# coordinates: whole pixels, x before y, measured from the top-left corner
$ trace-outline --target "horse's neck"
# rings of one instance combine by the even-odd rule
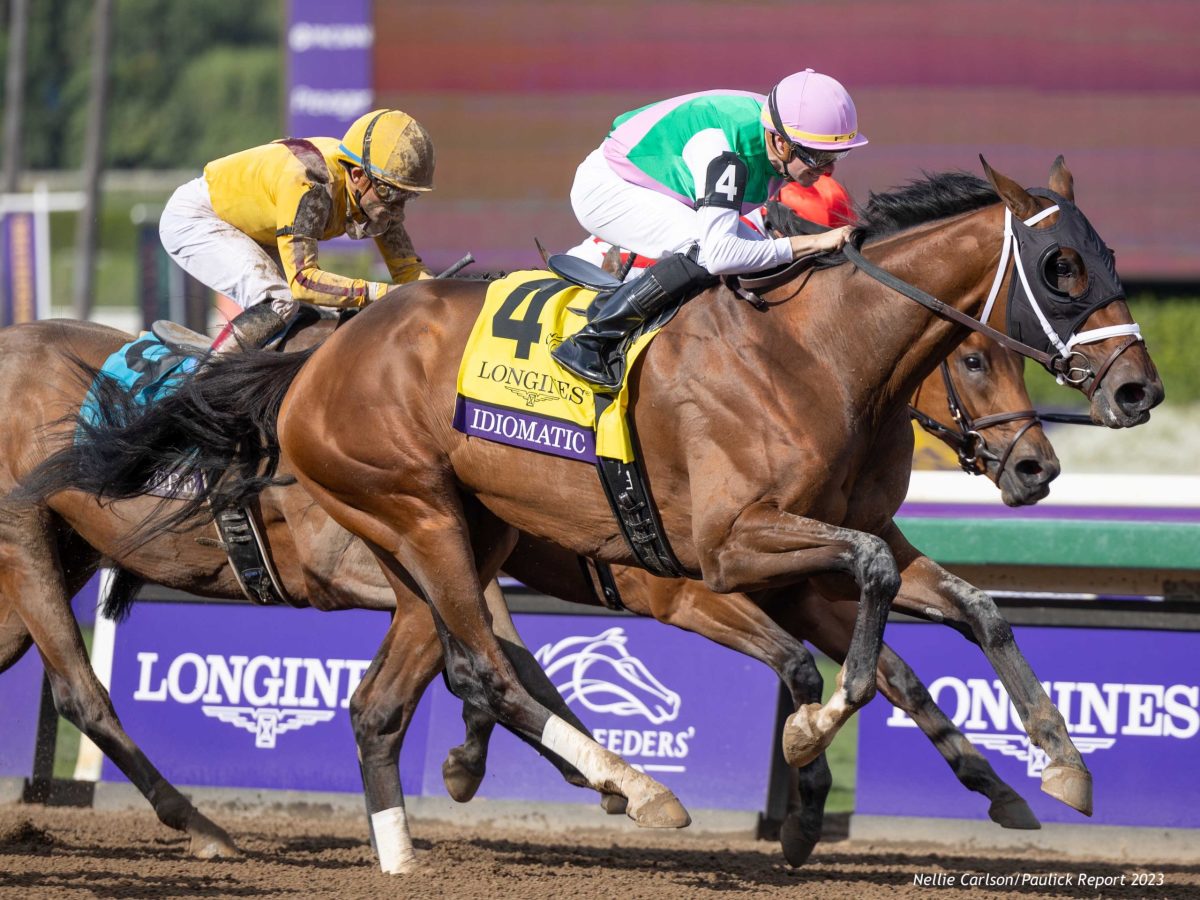
[[[854,377],[846,385],[853,399],[883,412],[900,403],[906,404],[921,383],[966,335],[966,330],[848,265],[829,270],[812,285],[812,296],[787,304],[798,342],[823,356],[832,367],[853,371]],[[1002,231],[1001,213],[998,206],[913,228],[865,247],[864,256],[890,273],[971,316],[980,315],[999,260]]]

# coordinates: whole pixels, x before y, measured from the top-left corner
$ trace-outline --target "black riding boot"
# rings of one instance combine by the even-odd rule
[[[293,300],[284,305],[292,310],[292,316],[284,316],[274,308],[274,304],[268,301],[251,306],[232,319],[229,327],[212,346],[212,353],[217,354],[235,351],[242,348],[261,349],[286,328],[298,308]]]
[[[559,364],[594,385],[612,390],[620,386],[620,373],[609,364],[613,355],[628,336],[642,323],[659,313],[675,300],[681,299],[693,288],[713,278],[706,270],[684,254],[675,254],[654,264],[641,277],[621,285],[609,294],[597,296],[588,310],[588,323],[574,335],[563,341],[551,354]]]

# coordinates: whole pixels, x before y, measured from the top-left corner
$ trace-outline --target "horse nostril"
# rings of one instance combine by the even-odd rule
[[[1148,393],[1144,385],[1138,382],[1129,382],[1120,386],[1114,393],[1114,400],[1122,410],[1129,412],[1139,411],[1145,408]]]
[[[1057,472],[1050,473],[1040,460],[1033,458],[1025,458],[1018,461],[1015,466],[1016,475],[1022,483],[1028,485],[1039,485],[1051,480],[1056,476]]]

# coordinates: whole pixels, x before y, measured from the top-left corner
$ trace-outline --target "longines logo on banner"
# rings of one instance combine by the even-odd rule
[[[1111,749],[1123,736],[1188,739],[1200,732],[1200,687],[1193,685],[1126,684],[1061,681],[1042,684],[1064,718],[1073,742],[1082,754]],[[930,695],[975,745],[1024,761],[1028,776],[1039,778],[1048,762],[1046,754],[1030,743],[1000,681],[944,676],[930,684]],[[917,727],[904,712],[895,708],[886,723],[890,727]]]
[[[140,667],[139,682],[132,699],[142,702],[173,702],[184,705],[200,703],[204,715],[254,734],[256,748],[273,749],[279,735],[333,719],[338,709],[348,709],[350,697],[370,664],[370,660],[327,659],[231,655],[184,653],[175,657],[161,674],[157,652],[138,652],[137,657]]]
[[[577,702],[593,712],[623,717],[642,717],[657,726],[679,719],[682,704],[680,695],[667,687],[651,673],[645,664],[627,649],[628,637],[622,627],[613,627],[593,636],[571,636],[537,649],[535,657],[568,703]],[[593,733],[595,740],[617,754],[656,760],[635,766],[646,771],[685,772],[687,767],[682,762],[664,763],[663,759],[682,760],[688,756],[690,742],[695,736],[695,726],[680,729],[594,728]]]

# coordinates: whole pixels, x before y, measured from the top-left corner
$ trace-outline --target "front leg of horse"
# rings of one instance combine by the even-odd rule
[[[967,789],[981,793],[991,801],[989,817],[1006,828],[1039,828],[1040,824],[1024,800],[997,775],[985,758],[934,702],[925,686],[904,661],[885,644],[881,651],[877,672],[877,688],[893,705],[907,713],[947,762],[958,779]],[[844,661],[852,633],[855,612],[850,602],[833,602],[811,588],[804,592],[797,602],[772,604],[772,614],[792,633],[803,637],[836,662]],[[905,593],[902,585],[899,597]]]
[[[901,582],[896,564],[886,543],[876,536],[790,514],[759,503],[740,514],[727,539],[712,557],[713,565],[703,567],[706,583],[718,592],[764,588],[827,572],[851,575],[861,588],[858,609],[846,660],[837,678],[837,687],[826,704],[808,703],[786,720],[783,737],[783,753],[788,764],[798,768],[811,762],[826,749],[848,718],[871,699],[876,691],[875,673],[890,604]]]
[[[904,591],[896,603],[897,608],[921,617],[952,624],[967,632],[982,649],[1003,684],[1032,743],[1045,752],[1051,761],[1043,771],[1041,788],[1044,792],[1086,815],[1092,814],[1092,778],[1079,752],[1070,739],[1065,722],[1017,646],[1011,629],[989,595],[948,572],[907,545],[901,535],[897,550],[898,558],[907,559],[903,571]]]
[[[938,750],[963,786],[986,797],[991,801],[988,812],[990,819],[1003,827],[1013,829],[1040,829],[1040,823],[1024,799],[996,773],[988,762],[936,704],[923,684],[903,660],[885,645],[880,657],[878,681],[880,691],[893,705],[907,713]]]

